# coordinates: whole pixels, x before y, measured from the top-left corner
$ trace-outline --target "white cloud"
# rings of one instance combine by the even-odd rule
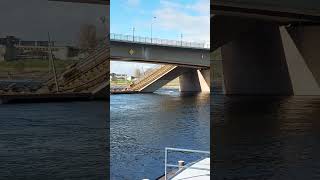
[[[127,0],[127,4],[130,6],[138,6],[140,4],[140,0]]]
[[[110,65],[110,69],[111,73],[125,74],[130,75],[134,75],[134,71],[135,69],[139,69],[143,72],[145,72],[147,69],[155,67],[159,65],[154,64],[144,63],[126,62],[112,61],[111,61]]]
[[[208,0],[198,0],[194,3],[180,3],[174,2],[171,0],[160,0],[160,4],[164,7],[177,8],[181,10],[191,10],[200,14],[208,14],[210,11],[210,1]]]
[[[196,3],[188,7],[188,8],[201,14],[203,14],[208,15],[206,14],[210,13],[210,2],[207,0],[198,0]]]
[[[166,0],[160,0],[161,7],[154,11],[154,14],[157,18],[156,25],[163,30],[174,31],[178,34],[183,33],[183,40],[192,41],[201,41],[210,42],[210,4],[209,0],[198,0],[192,4],[186,4],[178,3]]]

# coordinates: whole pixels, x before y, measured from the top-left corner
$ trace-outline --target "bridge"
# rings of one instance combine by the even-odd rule
[[[225,91],[226,94],[239,94],[244,95],[248,94],[289,95],[320,95],[320,54],[317,47],[320,41],[320,2],[308,1],[292,1],[288,0],[276,1],[252,0],[213,0],[211,3],[211,52],[218,50],[221,52]]]
[[[193,43],[182,41],[163,40],[163,39],[141,37],[133,36],[125,36],[117,34],[110,34],[110,57],[105,57],[104,59],[110,59],[116,61],[129,61],[149,63],[167,64],[156,69],[142,79],[131,86],[132,89],[139,92],[153,92],[175,78],[180,77],[180,91],[209,91],[210,77],[209,78],[210,59],[209,46],[203,43]],[[53,1],[87,3],[109,5],[111,1],[101,0],[51,0]],[[60,88],[75,91],[76,89],[70,87],[69,81],[66,81],[61,78],[60,79],[65,84]],[[53,87],[53,81],[51,81],[51,87]],[[101,66],[105,68],[104,63]],[[78,75],[83,76],[81,73]],[[69,72],[75,72],[73,70]]]
[[[210,56],[209,45],[205,43],[200,43],[181,41],[170,40],[154,38],[143,37],[117,34],[112,34],[111,32],[110,36],[111,46],[110,45],[111,53],[111,59],[115,61],[135,61],[140,62],[159,63],[172,64],[180,66],[199,67],[210,67]]]
[[[52,96],[52,94],[60,95],[70,95],[87,96],[91,98],[107,98],[110,87],[108,75],[109,75],[110,59],[120,61],[149,62],[163,64],[160,68],[155,69],[148,74],[143,78],[131,85],[132,90],[139,92],[153,92],[174,79],[180,77],[180,90],[183,92],[189,92],[210,91],[210,69],[209,47],[204,44],[198,43],[180,42],[159,40],[155,38],[153,42],[128,40],[111,38],[111,41],[107,38],[100,42],[98,47],[85,58],[79,62],[70,66],[61,74],[53,75],[38,88],[33,88],[27,87],[18,92],[6,91],[8,95],[27,95],[42,94],[48,96]],[[53,51],[53,47],[48,46],[45,50],[49,52]],[[131,39],[138,39],[136,36]]]
[[[210,91],[210,54],[209,45],[205,43],[200,43],[153,38],[115,34],[110,34],[110,56],[112,61],[123,61],[149,63],[166,64],[154,70],[146,75],[140,80],[134,83],[130,88],[135,91],[142,92],[153,92],[160,88],[164,85],[176,78],[179,77],[180,85],[180,91],[185,92],[189,92]]]
[[[17,91],[14,83],[10,84],[9,87],[0,90],[0,103],[12,102],[29,101],[34,102],[38,101],[78,99],[88,100],[89,99],[103,99],[108,98],[108,94],[110,85],[109,80],[110,55],[109,48],[110,47],[108,38],[101,41],[95,50],[82,60],[68,67],[63,73],[59,74],[53,75],[48,79],[42,82],[40,86],[25,85],[23,88],[19,87]],[[109,6],[110,2],[109,0],[48,0],[50,1],[76,3],[85,3]],[[48,52],[49,56],[54,57],[49,53],[55,51],[54,47],[47,46],[49,47],[41,47]],[[17,47],[21,49],[26,47]],[[110,8],[106,7],[107,11]]]
[[[13,89],[5,90],[5,94],[11,96],[21,95],[26,96],[41,94],[48,97],[54,97],[68,95],[88,96],[90,98],[107,98],[110,85],[108,75],[109,74],[110,60],[143,62],[165,64],[158,69],[155,69],[152,73],[131,85],[132,89],[139,92],[153,92],[175,78],[179,77],[180,81],[180,90],[189,92],[210,91],[210,68],[210,55],[209,46],[204,43],[193,43],[182,41],[173,41],[154,38],[150,39],[146,38],[125,36],[110,34],[110,43],[108,38],[100,44],[98,48],[82,61],[68,67],[65,72],[53,76],[43,83],[41,87],[36,88],[26,87],[18,92],[12,91]],[[69,2],[86,3],[108,5],[110,1],[94,0],[55,0],[53,1]],[[53,51],[52,47],[45,48],[48,52]]]

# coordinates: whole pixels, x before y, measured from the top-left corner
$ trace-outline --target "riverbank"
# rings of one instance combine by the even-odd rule
[[[0,62],[0,79],[4,80],[29,79],[37,79],[37,78],[41,79],[46,76],[50,75],[50,71],[52,72],[49,61],[48,60],[34,59],[27,59],[29,60],[24,60],[4,61]],[[55,64],[56,72],[59,73],[63,72],[67,67],[71,65],[76,63],[78,61],[72,60],[55,60]]]
[[[129,87],[130,84],[134,82],[133,81],[129,81],[119,80],[117,81],[110,81],[111,89],[123,89]],[[175,89],[179,89],[180,85],[179,80],[179,78],[177,78],[163,86],[165,88]]]

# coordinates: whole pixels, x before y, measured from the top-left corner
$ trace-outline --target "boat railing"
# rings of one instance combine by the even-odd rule
[[[172,164],[168,163],[168,153],[169,151],[182,152],[192,153],[205,154],[210,156],[210,151],[193,150],[189,149],[175,148],[166,147],[165,150],[165,174],[164,176],[165,180],[168,180],[168,175],[167,177],[168,172],[167,171],[169,167],[173,167],[178,168],[180,169],[175,173],[177,173],[186,168],[202,170],[211,170],[208,168],[204,168],[192,167],[190,166],[194,164],[195,163],[197,162],[187,164],[187,165],[182,164],[176,165],[177,164]]]

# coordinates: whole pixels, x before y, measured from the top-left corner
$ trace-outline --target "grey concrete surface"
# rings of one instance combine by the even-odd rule
[[[280,33],[277,24],[262,22],[256,22],[251,29],[238,38],[227,44],[222,47],[223,66],[225,89],[226,94],[245,94],[250,95],[254,94],[283,95],[289,95],[293,94],[290,78],[288,71],[284,52],[283,51]]]
[[[172,64],[182,66],[207,67],[210,67],[210,49],[183,48],[185,47],[175,47],[156,45],[146,44],[127,42],[116,41],[112,40],[110,49],[111,55],[111,60],[116,61],[131,61],[144,62],[157,63]]]

